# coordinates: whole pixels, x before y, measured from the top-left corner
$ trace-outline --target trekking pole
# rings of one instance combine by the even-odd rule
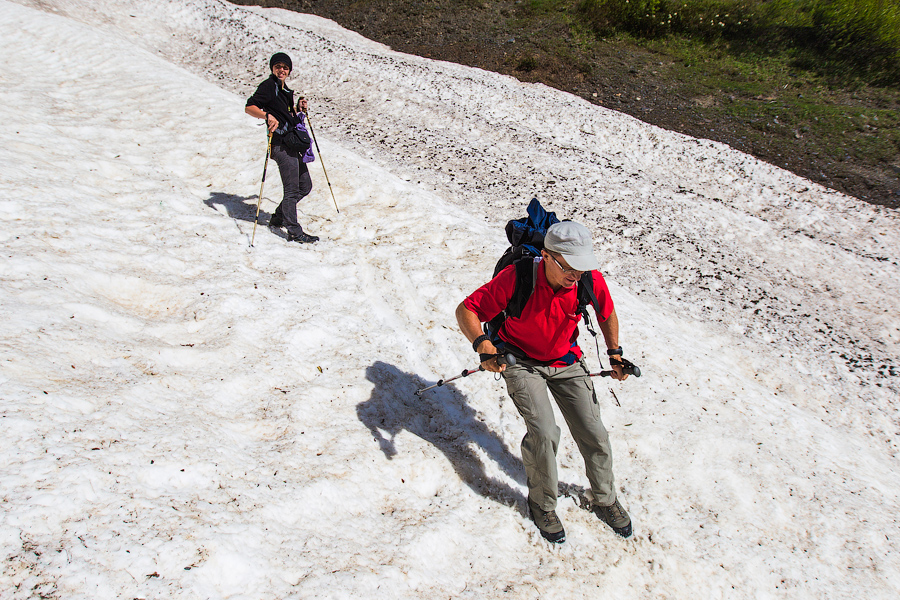
[[[340,213],[333,191],[330,181],[327,174],[321,152],[318,145],[312,124],[309,115],[308,111],[304,110],[312,137],[316,147],[316,150],[319,155],[320,164],[322,164],[323,170],[329,189],[331,193],[336,210],[338,214]]]
[[[255,235],[263,192],[266,174],[268,160],[270,155],[272,134],[270,130],[267,135],[267,145],[266,154],[259,195],[257,205],[253,231],[250,247],[253,247],[253,243],[255,239]]]
[[[431,386],[417,390],[415,393],[416,396],[421,396],[421,394],[435,388],[440,387],[457,379],[468,376],[474,373],[485,370],[483,366],[481,364],[475,369],[465,369],[461,374],[449,379],[441,379],[435,384]],[[496,356],[497,358],[498,364],[513,366],[516,364],[516,358],[511,354],[498,354],[490,356]]]

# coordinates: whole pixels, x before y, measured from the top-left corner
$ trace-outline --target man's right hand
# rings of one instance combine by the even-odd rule
[[[456,310],[456,315],[458,323],[462,332],[471,343],[482,336],[481,324],[476,314],[465,307],[464,303],[460,303]],[[497,362],[496,357],[493,357],[481,363],[483,370],[500,373],[506,369],[506,365],[501,365]],[[475,350],[481,354],[498,354],[498,350],[489,339],[484,339]]]
[[[484,370],[499,373],[505,371],[507,365],[498,363],[497,356],[493,356],[480,364]],[[486,340],[480,344],[478,350],[480,354],[488,354],[495,355],[499,354],[498,349],[488,340]]]

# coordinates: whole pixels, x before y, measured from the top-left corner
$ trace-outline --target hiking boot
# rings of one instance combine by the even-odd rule
[[[565,542],[565,530],[554,510],[548,511],[543,511],[529,499],[528,504],[531,517],[533,521],[540,531],[541,535],[548,541],[552,543],[561,543]]]
[[[320,240],[318,236],[311,235],[306,233],[301,230],[299,234],[294,234],[289,232],[287,238],[288,242],[309,243],[314,243]]]
[[[283,226],[283,220],[281,216],[276,213],[273,213],[270,218],[268,225],[268,227],[273,228],[279,228]]]
[[[613,504],[606,506],[593,505],[592,510],[599,519],[603,521],[612,528],[614,532],[624,538],[629,538],[632,534],[632,527],[631,520],[628,514],[618,501],[617,499]]]

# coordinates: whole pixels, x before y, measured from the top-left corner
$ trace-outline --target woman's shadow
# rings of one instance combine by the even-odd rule
[[[204,200],[204,204],[219,212],[218,205],[224,208],[228,216],[237,221],[245,221],[253,224],[257,219],[257,200],[258,196],[245,197],[221,192],[212,192],[209,198]],[[271,213],[266,212],[260,209],[257,222],[258,226],[267,227],[272,216]],[[271,231],[278,236],[286,238],[286,233],[282,233],[280,229]]]
[[[220,192],[211,192],[209,198],[203,202],[211,208],[219,212],[218,206],[223,207],[229,217],[238,220],[247,221],[253,223],[256,219],[257,196],[246,197]],[[259,221],[260,224],[268,223],[269,215],[260,210]]]
[[[520,459],[509,452],[501,438],[476,417],[475,411],[467,405],[465,397],[454,387],[441,387],[420,397],[415,395],[416,390],[426,385],[418,376],[403,372],[392,365],[379,361],[366,369],[366,378],[375,384],[370,399],[356,406],[358,417],[368,428],[389,461],[399,452],[394,440],[399,432],[406,430],[436,447],[445,455],[462,481],[479,494],[506,506],[516,506],[524,516],[526,509],[525,495],[505,482],[489,477],[481,460],[473,447],[477,444],[514,482],[525,485],[524,468]]]

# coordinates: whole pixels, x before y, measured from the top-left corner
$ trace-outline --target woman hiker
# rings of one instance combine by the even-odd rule
[[[303,113],[294,109],[293,91],[284,83],[292,70],[292,61],[286,53],[278,52],[271,57],[269,64],[271,71],[270,77],[261,83],[254,94],[247,100],[245,112],[254,117],[266,120],[268,130],[272,136],[271,145],[271,157],[278,165],[283,187],[283,200],[273,213],[269,223],[270,227],[286,227],[288,235],[287,240],[302,243],[314,243],[320,239],[316,236],[306,233],[298,222],[297,205],[312,189],[312,183],[306,164],[314,159],[309,143],[309,137],[303,124]],[[297,102],[301,111],[306,111],[306,100],[302,98]],[[300,136],[287,135],[295,129]],[[299,138],[299,144],[294,138]]]

